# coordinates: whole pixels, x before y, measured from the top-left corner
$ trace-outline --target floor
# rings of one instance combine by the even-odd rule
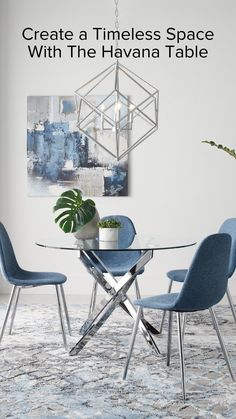
[[[193,418],[197,419],[220,418],[236,418],[236,385],[231,380],[207,312],[191,315],[187,322],[185,342],[187,385],[188,400],[184,405],[182,399],[176,333],[174,333],[171,366],[167,368],[165,362],[166,340],[166,325],[163,335],[155,339],[163,355],[157,357],[147,345],[142,336],[138,335],[127,381],[121,380],[132,326],[132,321],[121,309],[117,309],[109,320],[77,357],[70,357],[63,347],[57,314],[57,308],[52,297],[44,298],[24,296],[21,301],[16,318],[14,332],[11,336],[5,335],[0,348],[0,418],[32,418],[101,418],[108,419],[129,418],[133,419],[156,418]],[[217,310],[218,318],[229,352],[234,370],[236,374],[236,326],[233,322],[228,306],[219,306]],[[88,302],[76,304],[69,299],[69,306],[73,335],[68,341],[71,348],[79,336],[79,329],[86,317],[88,309]],[[0,321],[2,321],[6,307],[5,296],[0,299]],[[157,313],[147,312],[147,316],[155,325],[158,321]]]

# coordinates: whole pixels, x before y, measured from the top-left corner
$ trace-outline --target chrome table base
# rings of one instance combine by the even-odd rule
[[[89,318],[94,310],[96,303],[98,284],[98,283],[96,279],[94,279],[93,287],[90,301],[89,314]],[[160,334],[160,332],[142,316],[142,320],[148,330],[151,334],[156,335]],[[91,320],[87,319],[83,325],[82,325],[80,330],[80,334],[84,334],[91,324]],[[141,295],[138,283],[138,280],[136,276],[134,283],[135,285],[135,290],[137,299],[141,299]],[[123,303],[121,302],[120,304],[125,311],[130,315],[129,311]]]
[[[138,273],[153,257],[153,250],[146,250],[148,251],[143,251],[137,263],[122,277],[118,281],[112,274],[97,255],[96,252],[90,251],[91,252],[80,251],[80,259],[85,265],[89,272],[94,278],[96,282],[96,286],[94,283],[93,293],[96,295],[95,291],[98,284],[105,290],[107,294],[99,304],[95,307],[95,297],[91,301],[88,318],[80,330],[82,336],[70,352],[71,356],[77,355],[105,322],[110,316],[117,306],[121,307],[135,320],[137,316],[137,312],[136,309],[127,295],[129,289],[135,280]],[[143,317],[141,317],[138,326],[144,337],[158,355],[160,354],[160,352],[148,329],[152,327]],[[98,267],[102,266],[105,273]],[[153,327],[153,332],[159,333]]]

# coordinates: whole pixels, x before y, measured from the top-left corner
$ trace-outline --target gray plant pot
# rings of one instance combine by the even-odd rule
[[[92,239],[96,237],[98,237],[98,229],[97,224],[100,219],[97,209],[93,219],[88,223],[80,229],[77,232],[73,233],[77,240],[78,239],[84,240],[87,239]]]

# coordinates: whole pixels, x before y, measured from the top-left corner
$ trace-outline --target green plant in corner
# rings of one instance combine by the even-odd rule
[[[121,227],[121,223],[118,220],[114,219],[103,219],[105,220],[100,220],[97,224],[98,227],[101,228],[119,228]]]
[[[212,146],[216,147],[221,150],[222,150],[231,156],[235,158],[236,158],[236,153],[235,149],[230,149],[226,146],[220,145],[222,144],[217,144],[213,141],[208,141],[204,140],[206,141],[202,141],[202,143],[206,143]]]
[[[96,211],[96,207],[94,201],[90,199],[82,200],[82,192],[78,189],[75,188],[70,190],[63,192],[57,201],[53,208],[53,212],[61,211],[60,212],[55,219],[55,223],[59,223],[59,227],[66,233],[73,233],[79,230],[93,219],[95,215]]]

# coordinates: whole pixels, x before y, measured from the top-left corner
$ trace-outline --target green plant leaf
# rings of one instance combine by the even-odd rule
[[[80,207],[77,212],[77,218],[78,222],[77,226],[77,230],[81,229],[83,226],[92,220],[96,212],[96,209],[95,204],[92,200],[86,199],[88,200],[83,201]]]
[[[71,199],[73,202],[74,200],[76,195],[76,199],[78,203],[81,202],[82,202],[82,194],[80,190],[76,189],[74,189],[66,191],[61,194],[61,197],[65,197]]]
[[[95,202],[93,200],[89,199],[86,199],[88,200],[83,201],[89,204],[90,205],[95,207]]]
[[[235,149],[230,149],[226,146],[224,146],[220,144],[216,144],[214,141],[210,140],[210,141],[205,140],[203,141],[202,142],[202,143],[206,143],[217,148],[222,150],[228,154],[236,159],[236,153]]]
[[[66,204],[68,207],[68,208],[73,206],[73,202],[70,201],[65,199],[61,200],[61,199],[60,197],[56,204],[53,208],[53,210],[54,212],[58,210],[59,209],[64,209]]]
[[[66,216],[70,214],[70,211],[66,210],[68,211],[65,211],[59,214],[55,219],[55,223],[56,223],[61,219]]]
[[[63,192],[57,201],[53,209],[54,212],[61,211],[55,218],[55,223],[59,223],[59,227],[66,233],[75,232],[80,229],[85,225],[92,220],[96,212],[96,207],[94,201],[90,199],[83,201],[82,196],[82,192],[78,189],[74,188],[74,189]]]
[[[60,221],[59,225],[62,230],[66,233],[73,232],[74,230],[74,221],[72,219],[68,219],[66,220],[64,219]]]

